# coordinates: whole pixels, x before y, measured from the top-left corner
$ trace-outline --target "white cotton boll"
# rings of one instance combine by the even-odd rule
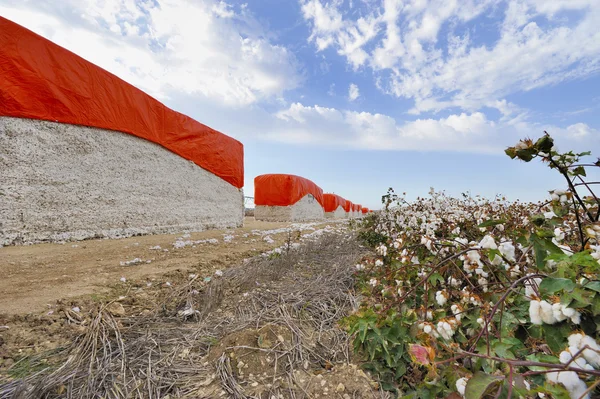
[[[535,325],[542,325],[543,323],[540,312],[541,308],[540,305],[540,301],[536,300],[532,300],[530,303],[529,312],[531,323]]]
[[[478,284],[482,287],[483,291],[484,292],[488,292],[488,280],[484,277],[480,277],[478,280]]]
[[[436,294],[436,302],[437,302],[439,306],[444,306],[447,301],[447,299],[446,294],[442,291],[437,291]]]
[[[375,266],[380,267],[384,265],[382,264],[384,264],[382,260],[378,259],[375,262]]]
[[[489,235],[487,235],[480,241],[479,245],[481,248],[488,249],[497,249],[497,246],[495,242],[493,237]]]
[[[468,380],[467,378],[463,377],[456,381],[456,388],[459,394],[464,397],[465,396],[465,392]]]
[[[432,326],[430,325],[425,325],[423,329],[424,332],[428,334],[430,334],[432,330]]]
[[[554,383],[558,383],[558,372],[548,372],[550,373],[546,373],[546,378],[548,382]]]
[[[480,318],[477,319],[477,323],[483,326],[485,323],[484,319],[480,317]]]
[[[560,203],[563,204],[567,203],[568,199],[569,198],[565,195],[561,195],[560,198]]]
[[[600,347],[596,341],[592,337],[588,336],[582,336],[579,348],[585,347],[586,345],[591,349],[585,349],[582,354],[586,361],[592,366],[596,368],[600,368],[600,353],[595,351],[600,351]]]
[[[355,267],[357,271],[363,271],[365,268],[365,266],[361,264],[357,264]]]
[[[551,195],[551,199],[554,201],[558,201],[560,200],[560,196],[555,193],[552,193]]]
[[[433,318],[433,312],[430,310],[429,309],[426,313],[426,317],[428,320],[432,320]]]
[[[587,360],[585,358],[582,353],[577,356],[577,358],[574,358],[573,362],[576,366],[577,367],[584,369],[588,364]],[[572,357],[578,354],[580,348],[574,347],[570,347],[566,350],[572,355]]]
[[[515,251],[515,247],[512,242],[508,241],[504,242],[502,242],[498,247],[499,252],[507,259],[512,262],[516,262]]]
[[[570,371],[566,371],[562,372],[559,372],[557,379],[567,390],[571,399],[577,399],[582,398],[586,399],[590,397],[589,394],[584,394],[586,395],[582,397],[587,389],[587,385],[578,377],[577,373]]]
[[[449,284],[453,287],[458,287],[460,285],[460,281],[457,279],[453,277],[449,277],[448,280],[448,284]]]
[[[572,323],[576,324],[580,324],[581,322],[581,314],[578,312],[577,312],[570,318]]]
[[[369,284],[374,287],[378,284],[378,283],[377,279],[372,278],[371,280],[370,278]]]
[[[566,364],[570,362],[572,358],[572,356],[570,352],[568,351],[562,351],[559,355],[559,360],[561,364]]]
[[[554,231],[554,236],[557,241],[562,241],[565,237],[565,233],[559,228],[555,228]]]
[[[554,317],[551,304],[544,300],[540,302],[540,314],[543,322],[547,324],[555,324],[557,321]]]
[[[582,344],[583,336],[584,338],[583,334],[579,333],[573,333],[575,334],[571,334],[568,338],[568,343],[570,347],[573,346],[571,347],[581,348]]]
[[[552,304],[552,309],[554,318],[559,322],[563,321],[567,319],[567,316],[564,315],[563,310],[563,305],[559,303],[556,303]]]
[[[563,307],[562,311],[565,316],[569,318],[575,315],[576,311],[575,309],[566,307]]]
[[[544,217],[547,219],[551,219],[557,216],[553,211],[549,211],[544,213]]]

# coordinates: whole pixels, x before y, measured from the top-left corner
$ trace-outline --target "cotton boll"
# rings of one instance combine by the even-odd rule
[[[556,240],[558,241],[562,241],[565,237],[565,233],[559,228],[555,228],[554,231],[554,235]]]
[[[563,314],[563,306],[560,302],[552,304],[552,309],[554,318],[559,322],[566,320],[567,318],[568,317]]]
[[[515,252],[515,248],[512,242],[508,241],[507,242],[503,242],[499,245],[498,249],[503,256],[507,259],[512,262],[516,262]]]
[[[571,347],[581,348],[584,335],[580,333],[574,333],[576,334],[571,334],[568,338],[568,343],[570,347],[573,346]]]
[[[441,291],[437,291],[436,294],[436,302],[437,302],[439,306],[444,306],[447,301],[447,297],[445,292]]]
[[[581,314],[578,312],[577,312],[570,318],[572,323],[576,324],[580,324],[581,322]]]
[[[494,240],[494,238],[489,235],[487,235],[480,241],[479,245],[481,248],[488,249],[496,249],[498,248]]]
[[[587,389],[587,385],[578,377],[577,373],[570,371],[566,371],[564,372],[559,372],[557,379],[568,391],[571,399],[577,399],[581,398],[584,393]],[[586,394],[583,398],[589,398],[589,394]]]
[[[466,386],[468,381],[468,379],[464,377],[462,377],[456,381],[456,388],[459,394],[464,397],[465,395]]]
[[[460,281],[451,276],[451,277],[448,278],[448,284],[449,284],[453,287],[458,287],[460,285]]]
[[[566,364],[570,362],[572,358],[570,351],[566,350],[564,351],[562,351],[559,355],[559,360],[561,364]]]
[[[430,334],[432,330],[432,326],[430,325],[425,325],[423,329],[424,332],[428,334]]]
[[[600,353],[595,351],[600,351],[600,347],[597,343],[592,337],[588,336],[584,336],[581,340],[579,348],[587,346],[591,349],[585,349],[582,354],[586,361],[592,366],[596,368],[600,368]]]
[[[525,296],[530,299],[534,297],[536,292],[534,288],[534,287],[538,287],[541,282],[541,278],[534,278],[526,281],[524,285],[525,285]]]
[[[540,301],[536,300],[532,300],[530,303],[529,312],[531,323],[537,325],[542,325],[543,323],[540,312],[541,310]]]
[[[574,359],[573,363],[578,367],[584,369],[588,364],[587,360],[585,358],[582,353],[575,358]],[[572,356],[573,356],[577,355],[580,349],[580,348],[573,347],[569,347],[567,350],[569,351]]]
[[[554,324],[558,321],[554,318],[552,307],[547,301],[543,300],[544,301],[540,301],[540,314],[543,322],[547,324]]]

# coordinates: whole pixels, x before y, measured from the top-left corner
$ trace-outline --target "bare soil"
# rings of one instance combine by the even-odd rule
[[[112,389],[123,390],[123,397],[212,398],[216,397],[293,398],[388,398],[375,381],[361,370],[350,348],[350,337],[338,327],[338,320],[356,307],[358,299],[353,292],[353,264],[366,253],[343,226],[327,227],[336,223],[310,224],[261,223],[248,218],[243,229],[174,235],[135,237],[118,240],[94,240],[72,243],[0,248],[0,260],[8,259],[8,276],[0,284],[0,363],[0,397],[14,398],[55,397],[114,397]],[[263,254],[286,243],[294,249],[269,256]],[[120,263],[140,257],[144,262],[125,266]],[[209,239],[217,242],[196,242]]]
[[[288,233],[268,234],[275,242],[271,243],[264,240],[264,232],[290,227],[291,223],[262,222],[246,217],[243,228],[192,233],[182,240],[196,240],[217,239],[217,244],[205,243],[175,249],[173,245],[182,234],[140,236],[114,240],[98,239],[60,244],[53,243],[22,246],[0,247],[0,314],[15,314],[38,313],[48,309],[59,299],[74,298],[87,294],[107,292],[108,288],[119,283],[122,276],[126,279],[152,278],[173,270],[190,270],[196,273],[211,273],[230,264],[234,264],[280,245],[287,239]],[[137,258],[142,259],[142,263],[122,266],[121,262],[130,261]],[[229,234],[235,236],[229,243],[222,239]],[[300,224],[300,229],[303,233],[310,224]],[[149,249],[160,245],[161,250]]]

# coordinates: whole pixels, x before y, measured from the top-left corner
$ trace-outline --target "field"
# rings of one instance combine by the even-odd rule
[[[353,295],[353,264],[368,252],[350,231],[347,222],[293,224],[256,222],[248,217],[244,228],[182,235],[146,236],[115,240],[89,240],[76,243],[52,244],[1,248],[0,253],[11,268],[1,283],[2,305],[0,320],[0,373],[3,383],[0,387],[0,397],[13,397],[27,392],[26,397],[57,396],[91,397],[107,395],[111,397],[241,397],[245,395],[287,397],[330,395],[336,397],[382,397],[377,384],[358,367],[349,348],[349,337],[336,323],[357,306],[358,298]],[[90,346],[113,348],[108,352],[91,350]],[[116,384],[125,391],[116,394]]]

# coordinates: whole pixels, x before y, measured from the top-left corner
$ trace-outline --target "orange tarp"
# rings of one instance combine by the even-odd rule
[[[369,212],[369,209],[367,208],[362,208],[362,213],[365,214]]]
[[[345,203],[344,210],[347,212],[351,212],[353,209],[353,203],[351,201],[347,200],[346,201],[346,205]]]
[[[258,176],[254,180],[254,186],[255,192],[254,199],[255,205],[270,206],[284,206],[293,205],[305,196],[310,194],[323,206],[324,202],[323,195],[323,190],[313,182],[305,178],[293,175],[281,174],[267,174]]]
[[[333,212],[337,210],[337,208],[341,206],[341,207],[345,208],[346,204],[346,200],[340,196],[339,195],[326,193],[327,194],[323,194],[324,202],[324,208],[325,212]]]
[[[239,188],[243,187],[243,146],[240,142],[167,107],[150,96],[112,74],[15,23],[0,16],[0,116],[36,119],[101,128],[123,132],[154,142],[191,161]]]

